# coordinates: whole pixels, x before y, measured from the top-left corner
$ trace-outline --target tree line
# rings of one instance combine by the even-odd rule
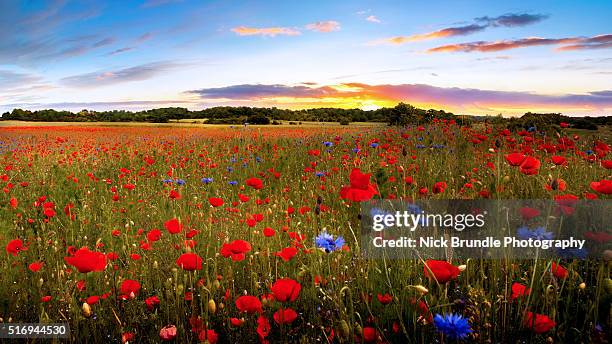
[[[577,128],[586,129],[595,129],[602,125],[612,125],[612,116],[602,117],[569,117],[558,113],[546,114],[527,113],[521,117],[513,118],[504,118],[500,116],[457,116],[450,112],[433,109],[421,109],[405,103],[400,103],[394,107],[372,110],[329,108],[320,108],[297,110],[270,108],[222,106],[193,111],[186,108],[176,107],[159,108],[134,112],[123,110],[99,111],[83,110],[78,112],[62,111],[47,109],[34,111],[19,109],[15,109],[2,115],[1,120],[37,121],[42,122],[141,122],[164,123],[180,120],[190,120],[212,124],[278,124],[282,121],[297,124],[301,122],[337,122],[341,124],[348,124],[352,122],[374,122],[387,123],[391,125],[402,125],[427,123],[434,119],[445,120],[453,120],[463,125],[475,122],[499,123],[514,128],[547,127],[565,122]]]

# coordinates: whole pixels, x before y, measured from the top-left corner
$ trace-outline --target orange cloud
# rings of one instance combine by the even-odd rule
[[[411,42],[428,40],[448,37],[466,35],[474,33],[480,31],[484,30],[487,26],[483,25],[472,24],[467,26],[448,28],[432,32],[421,34],[417,34],[409,36],[403,36],[393,37],[388,39],[382,41],[393,44],[402,44],[407,42]]]
[[[549,38],[532,37],[515,40],[508,40],[492,42],[483,41],[444,45],[428,49],[427,52],[431,53],[444,52],[496,52],[500,51],[534,46],[561,45],[557,50],[562,51],[567,50],[603,49],[612,47],[612,34],[608,34],[591,37],[574,37],[553,39]]]
[[[306,25],[306,29],[313,31],[321,32],[325,33],[335,31],[339,31],[340,29],[340,25],[338,22],[334,21],[321,21],[319,22],[311,23]]]
[[[256,35],[267,36],[273,37],[277,35],[285,35],[292,36],[299,35],[302,33],[299,31],[291,28],[281,27],[257,28],[242,26],[236,27],[230,30],[240,36],[252,36]]]

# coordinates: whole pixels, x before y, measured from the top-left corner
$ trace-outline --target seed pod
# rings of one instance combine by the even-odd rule
[[[338,334],[339,338],[343,340],[347,340],[350,336],[350,328],[348,324],[345,320],[341,320],[338,325]]]
[[[87,318],[91,317],[92,313],[91,307],[88,303],[84,302],[82,306],[82,312],[83,316]]]
[[[208,310],[211,314],[215,314],[216,312],[216,304],[213,298],[208,301]]]
[[[421,285],[416,285],[415,288],[417,291],[423,295],[424,295],[428,293],[428,289],[425,287]]]

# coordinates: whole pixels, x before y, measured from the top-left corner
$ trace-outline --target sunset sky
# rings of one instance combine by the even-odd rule
[[[407,102],[419,107],[449,110],[459,114],[491,114],[518,115],[528,111],[559,112],[569,115],[612,115],[612,1],[519,1],[515,2],[473,1],[200,1],[181,0],[99,1],[0,1],[0,113],[17,107],[28,109],[50,108],[71,110],[144,109],[168,106],[178,106],[196,109],[226,105],[290,108],[331,107],[372,109]]]

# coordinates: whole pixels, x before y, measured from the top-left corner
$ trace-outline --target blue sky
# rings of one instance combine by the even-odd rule
[[[74,110],[141,109],[165,106],[181,106],[196,109],[220,105],[274,106],[284,108],[300,108],[330,106],[372,109],[402,101],[425,107],[441,108],[464,114],[496,114],[517,115],[531,110],[596,115],[609,114],[612,109],[612,35],[608,18],[612,10],[612,1],[461,2],[451,1],[313,1],[303,2],[273,1],[192,1],[188,0],[94,1],[9,1],[0,2],[0,113],[18,107],[31,109],[50,108]]]

